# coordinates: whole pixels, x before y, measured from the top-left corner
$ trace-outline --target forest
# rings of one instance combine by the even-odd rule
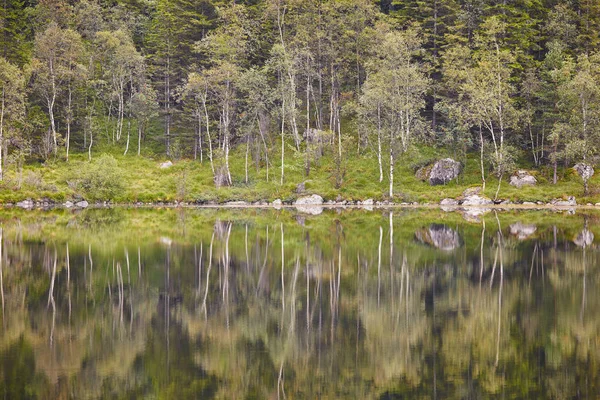
[[[150,201],[261,200],[294,196],[297,184],[307,182],[307,190],[331,197],[431,200],[462,192],[463,187],[476,184],[497,195],[501,184],[519,169],[528,169],[542,185],[508,193],[524,200],[544,200],[564,194],[581,195],[581,186],[571,169],[576,163],[597,164],[600,139],[600,3],[594,0],[253,0],[236,1],[212,0],[4,0],[0,6],[0,200],[4,202],[27,198]],[[442,156],[454,158],[463,164],[464,175],[431,195],[429,186],[413,178],[414,171]],[[598,196],[593,181],[589,192],[586,178],[584,196]]]

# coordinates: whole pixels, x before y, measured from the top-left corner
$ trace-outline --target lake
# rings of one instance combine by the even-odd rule
[[[449,212],[438,209],[326,210],[318,216],[292,209],[111,209],[35,211],[1,210],[0,283],[3,328],[0,341],[0,397],[7,399],[387,399],[564,398],[591,399],[600,397],[600,264],[598,248],[600,214],[590,210]]]

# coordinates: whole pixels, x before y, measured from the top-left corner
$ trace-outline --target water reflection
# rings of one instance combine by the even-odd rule
[[[303,215],[299,225],[297,211],[251,210],[87,210],[82,212],[10,213],[0,214],[0,294],[3,322],[0,344],[0,392],[6,398],[382,398],[594,398],[600,396],[598,369],[600,358],[600,305],[597,244],[593,241],[599,215],[559,215],[542,212],[488,212],[467,223],[462,214],[439,211],[325,211],[319,216]]]

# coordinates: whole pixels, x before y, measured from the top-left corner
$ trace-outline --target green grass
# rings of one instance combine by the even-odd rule
[[[174,160],[174,167],[160,170],[159,164],[167,160],[164,156],[149,154],[138,157],[134,151],[123,157],[121,149],[104,148],[103,152],[111,154],[117,161],[121,181],[118,190],[111,200],[116,203],[197,202],[253,201],[281,199],[288,202],[298,197],[295,190],[297,184],[305,181],[306,193],[318,193],[327,200],[334,200],[339,196],[347,200],[386,199],[389,185],[387,172],[388,166],[384,163],[384,180],[380,182],[376,155],[369,151],[358,156],[355,146],[349,145],[340,167],[341,185],[336,187],[338,168],[330,150],[316,163],[312,163],[310,175],[305,175],[303,154],[294,152],[291,146],[286,147],[285,174],[284,184],[280,184],[281,165],[280,154],[275,150],[270,155],[271,165],[267,182],[264,162],[257,171],[253,163],[249,168],[249,182],[245,182],[243,145],[231,152],[230,167],[234,186],[215,189],[208,157],[201,163],[197,160],[186,159]],[[0,203],[8,203],[28,199],[41,200],[46,199],[59,202],[84,198],[94,200],[89,193],[73,184],[82,173],[92,168],[87,159],[87,153],[72,154],[69,163],[59,159],[27,164],[19,178],[12,166],[8,168],[0,188]],[[467,157],[464,170],[458,180],[443,186],[432,186],[415,178],[414,169],[424,163],[450,155],[446,150],[430,147],[418,147],[397,158],[395,177],[395,202],[437,203],[445,197],[457,198],[466,188],[481,185],[478,154],[472,154]],[[569,169],[562,171],[558,185],[551,184],[550,169],[535,172],[540,184],[534,187],[514,188],[508,184],[508,177],[501,183],[500,198],[516,201],[547,201],[572,195],[576,196],[580,204],[600,202],[600,177],[596,176],[590,182],[590,195],[583,198],[583,187],[578,177]],[[497,179],[488,175],[485,195],[493,198],[498,183]],[[100,150],[96,150],[93,155],[96,160],[100,158]],[[276,142],[272,148],[280,150]]]

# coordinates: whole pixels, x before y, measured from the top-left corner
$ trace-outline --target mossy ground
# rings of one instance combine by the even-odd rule
[[[153,154],[136,155],[135,151],[124,156],[121,149],[102,148],[94,151],[93,158],[97,159],[104,152],[116,158],[122,182],[118,191],[111,200],[116,203],[152,202],[221,202],[239,200],[250,201],[292,200],[298,196],[295,189],[299,183],[305,182],[306,193],[316,193],[328,200],[340,196],[345,200],[386,199],[389,186],[387,166],[384,162],[384,179],[380,182],[376,155],[371,150],[358,154],[355,146],[349,145],[340,165],[328,152],[317,162],[313,162],[308,177],[305,172],[305,160],[302,153],[296,153],[291,145],[286,148],[284,184],[280,183],[281,172],[280,153],[274,152],[270,155],[269,182],[267,180],[264,162],[257,169],[250,159],[248,182],[245,181],[245,146],[240,146],[231,153],[230,166],[234,186],[216,188],[213,182],[209,160],[178,159],[170,169],[160,169],[160,163],[166,161],[166,157]],[[8,167],[0,189],[0,203],[7,203],[25,199],[62,201],[90,197],[71,183],[83,171],[90,168],[87,153],[71,154],[69,163],[60,156],[45,162],[28,162],[19,177],[12,166]],[[481,179],[478,154],[471,154],[461,160],[465,166],[462,174],[457,180],[442,186],[432,186],[417,179],[414,174],[417,167],[439,158],[453,155],[442,149],[422,146],[411,150],[397,159],[395,174],[395,202],[437,203],[444,198],[457,198],[466,188],[481,185]],[[584,197],[582,181],[569,169],[560,169],[558,184],[552,185],[550,168],[542,168],[534,171],[539,183],[537,186],[518,189],[509,185],[507,176],[502,183],[499,197],[513,201],[547,201],[572,195],[577,197],[579,204],[600,202],[600,178],[597,174],[590,182],[590,194]],[[499,181],[488,172],[485,195],[493,198]],[[527,162],[520,162],[520,167],[527,168]]]

